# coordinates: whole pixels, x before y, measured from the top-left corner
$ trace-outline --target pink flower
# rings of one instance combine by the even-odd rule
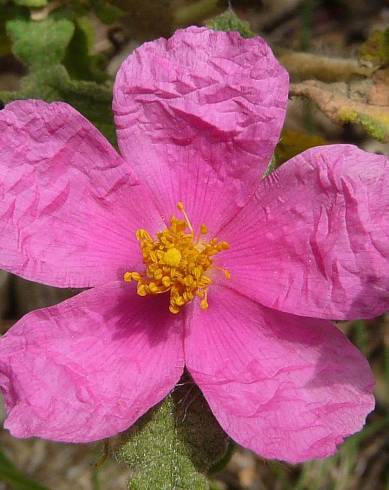
[[[59,441],[84,442],[108,437],[123,431],[172,390],[186,367],[203,393],[221,426],[235,441],[265,457],[295,462],[328,456],[345,437],[360,429],[373,406],[373,376],[364,357],[328,319],[373,318],[389,307],[389,161],[346,144],[313,148],[290,160],[269,177],[262,179],[282,127],[287,100],[288,77],[262,38],[243,40],[238,34],[214,32],[201,27],[178,31],[171,39],[145,43],[124,62],[116,78],[113,107],[121,156],[117,153],[91,124],[67,104],[27,100],[10,103],[0,114],[0,266],[28,279],[59,287],[94,287],[63,303],[25,315],[0,341],[0,378],[8,413],[5,425],[16,438],[36,436]]]

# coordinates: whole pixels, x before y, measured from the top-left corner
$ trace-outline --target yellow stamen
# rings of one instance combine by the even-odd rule
[[[184,206],[182,202],[180,201],[179,203],[178,201],[177,208],[180,210],[184,216],[187,226],[193,235],[194,235],[194,231],[192,225],[186,212]]]
[[[183,307],[197,296],[200,300],[200,306],[203,310],[208,308],[208,289],[213,280],[206,274],[213,268],[220,269],[228,280],[231,276],[229,270],[218,267],[213,264],[213,256],[229,248],[229,244],[214,237],[208,241],[199,237],[208,233],[206,225],[202,224],[199,231],[199,235],[196,239],[193,227],[181,201],[177,206],[185,218],[181,220],[173,216],[170,221],[170,226],[158,233],[155,239],[144,229],[137,230],[136,237],[139,242],[146,268],[144,273],[134,272],[126,272],[123,277],[125,282],[137,281],[137,293],[141,296],[162,294],[166,292],[170,293],[169,311],[174,314],[179,313]]]
[[[172,247],[165,252],[164,256],[164,260],[165,264],[166,264],[173,267],[177,267],[179,265],[182,256],[180,250],[174,247]]]
[[[200,303],[200,307],[203,309],[207,309],[209,305],[208,306],[207,296],[207,292],[206,292],[203,299],[202,299]]]
[[[132,273],[130,272],[126,272],[123,277],[124,281],[127,282],[131,282],[132,278]]]
[[[215,269],[219,270],[224,273],[226,279],[229,280],[231,279],[231,274],[229,270],[218,266],[214,266]]]

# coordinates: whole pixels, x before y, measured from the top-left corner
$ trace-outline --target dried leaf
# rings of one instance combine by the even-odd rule
[[[367,133],[376,139],[383,142],[389,142],[389,73],[380,71],[374,77],[372,81],[366,80],[362,82],[346,84],[340,83],[326,84],[322,82],[311,80],[291,85],[290,90],[290,94],[308,97],[333,121],[341,124],[350,123],[358,125],[364,129]]]

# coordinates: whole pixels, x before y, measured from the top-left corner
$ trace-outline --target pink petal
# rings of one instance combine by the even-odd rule
[[[168,40],[162,39],[144,44],[122,64],[115,82],[113,106],[120,149],[152,189],[162,215],[168,218],[175,212],[178,201],[183,201],[195,227],[204,222],[216,232],[246,201],[248,194],[253,192],[270,159],[284,120],[288,89],[288,75],[274,57],[267,43],[262,38],[244,39],[237,33],[215,32],[205,28],[192,27],[178,31]]]
[[[167,305],[160,303],[166,298],[141,298],[135,294],[132,286],[121,283],[112,284],[89,290],[54,307],[35,311],[22,318],[0,341],[0,384],[4,392],[8,416],[4,425],[14,436],[22,438],[36,436],[57,441],[76,442],[87,442],[111,436],[126,429],[151,407],[165,397],[178,381],[183,370],[183,334],[181,317],[174,317],[168,312]]]
[[[310,149],[289,161],[263,182],[254,199],[220,234],[220,238],[229,242],[232,247],[222,255],[223,265],[231,270],[231,286],[267,306],[299,315],[339,319],[367,318],[376,316],[389,309],[389,161],[386,157],[365,152],[351,145],[333,145]]]
[[[115,151],[98,131],[82,116],[67,104],[61,103],[48,104],[44,102],[31,100],[11,103],[0,113],[0,267],[29,279],[61,287],[86,287],[117,279],[132,264],[139,261],[139,247],[135,237],[135,230],[144,225],[151,231],[161,226],[161,218],[147,196],[148,190],[136,183],[128,165]]]
[[[366,416],[375,406],[372,394],[373,378],[367,361],[339,330],[327,321],[299,317],[265,308],[229,289],[215,286],[210,289],[209,310],[203,311],[194,307],[185,346],[185,355],[188,369],[205,396],[214,414],[225,431],[237,442],[264,457],[285,460],[293,463],[330,456],[345,437],[361,429]]]

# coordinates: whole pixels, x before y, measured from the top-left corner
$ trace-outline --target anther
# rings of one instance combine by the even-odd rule
[[[200,307],[204,309],[208,308],[207,292],[213,280],[207,275],[208,269],[215,267],[223,272],[227,280],[231,276],[229,271],[213,265],[213,255],[229,248],[228,242],[219,241],[218,237],[207,241],[200,236],[209,233],[205,224],[200,225],[197,237],[183,205],[180,201],[176,206],[185,218],[181,220],[173,216],[170,221],[170,226],[156,234],[155,240],[145,229],[139,229],[136,234],[143,257],[143,261],[145,265],[145,273],[125,272],[123,278],[126,282],[137,281],[137,293],[141,296],[162,294],[166,292],[170,293],[169,311],[174,314],[179,313],[183,307],[197,296],[200,300]]]
[[[137,290],[137,294],[141,296],[146,296],[147,294],[147,290],[145,285],[143,284],[138,284]]]
[[[165,287],[169,287],[171,285],[171,281],[170,277],[166,276],[165,275],[162,279],[162,283]]]
[[[132,280],[132,273],[130,272],[126,272],[123,277],[124,281],[127,282],[131,282]]]

